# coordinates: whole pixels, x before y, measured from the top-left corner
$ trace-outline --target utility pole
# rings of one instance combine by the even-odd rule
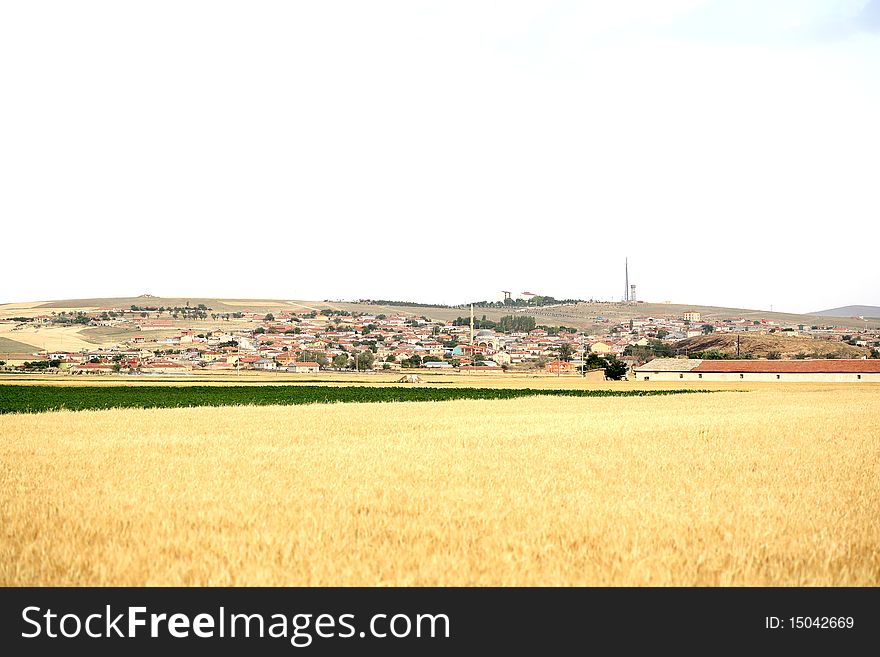
[[[740,357],[740,336],[738,332],[737,334],[736,353],[737,359],[741,358]]]

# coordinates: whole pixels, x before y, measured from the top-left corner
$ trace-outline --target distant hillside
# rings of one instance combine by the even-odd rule
[[[648,316],[659,317],[680,317],[685,310],[699,311],[704,321],[720,321],[726,319],[767,320],[782,325],[813,324],[864,330],[865,322],[856,318],[860,314],[870,318],[868,328],[880,328],[880,307],[851,306],[852,312],[843,313],[846,309],[824,310],[822,315],[802,315],[761,310],[661,303],[583,302],[577,304],[536,307],[475,307],[475,315],[495,321],[508,314],[527,314],[535,317],[539,325],[567,326],[599,332],[607,329],[609,323],[625,325],[631,318]],[[65,311],[92,311],[103,308],[156,307],[195,307],[202,303],[215,313],[229,313],[248,310],[260,313],[284,311],[303,312],[327,309],[373,314],[400,314],[417,317],[423,316],[438,320],[452,320],[469,314],[469,306],[408,306],[353,302],[264,299],[225,299],[198,297],[158,297],[142,295],[137,297],[113,298],[92,298],[0,304],[0,320],[17,316],[30,316]]]
[[[111,298],[92,298],[0,304],[0,318],[18,315],[31,316],[38,314],[48,314],[53,311],[72,310],[93,311],[100,308],[117,308],[126,309],[134,305],[141,307],[196,307],[200,304],[204,304],[213,311],[220,313],[240,311],[268,312],[282,310],[305,311],[330,307],[327,303],[319,302],[259,299],[225,299],[194,297],[159,297],[142,295],[137,297]]]
[[[782,358],[793,358],[799,354],[815,358],[835,357],[840,358],[859,358],[870,355],[869,349],[829,340],[814,339],[806,337],[783,336],[778,334],[740,334],[740,356],[750,355],[759,358],[765,358],[774,352]],[[737,335],[726,333],[713,333],[708,335],[698,336],[679,341],[675,345],[676,351],[685,350],[691,353],[701,351],[716,350],[728,355],[735,355],[737,347]]]
[[[855,317],[880,318],[880,306],[852,305],[819,311],[810,314],[821,316],[842,317]]]

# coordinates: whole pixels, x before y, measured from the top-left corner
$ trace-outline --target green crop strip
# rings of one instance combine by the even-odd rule
[[[465,399],[486,400],[499,400],[533,396],[576,397],[640,397],[714,392],[709,390],[686,389],[666,390],[565,390],[409,387],[378,387],[356,386],[338,387],[293,385],[289,386],[35,386],[1,385],[0,390],[0,414],[13,413],[33,413],[56,410],[83,410],[125,408],[162,408],[243,405],[287,405],[342,402],[349,403],[440,401]]]

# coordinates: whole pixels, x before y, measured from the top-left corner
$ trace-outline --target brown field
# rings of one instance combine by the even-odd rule
[[[0,337],[36,346],[40,350],[59,351],[57,350],[77,351],[81,349],[90,349],[94,347],[94,343],[84,340],[80,332],[84,329],[80,326],[46,327],[35,327],[29,326],[19,329],[15,329],[13,324],[0,324]]]
[[[771,352],[775,352],[785,359],[793,358],[799,354],[805,354],[812,358],[821,358],[832,357],[854,359],[870,357],[870,348],[853,346],[843,342],[805,337],[786,336],[785,333],[749,335],[744,335],[725,333],[711,333],[711,334],[684,339],[676,343],[676,349],[693,352],[707,350],[717,350],[731,356],[736,355],[738,347],[741,354],[749,354],[758,358],[766,358]]]
[[[4,355],[11,353],[32,353],[37,351],[37,347],[33,345],[25,343],[5,337],[0,337],[0,359],[2,359]]]
[[[880,385],[750,384],[747,392],[660,398],[526,398],[518,400],[66,412],[0,416],[0,585],[880,585],[880,413]]]

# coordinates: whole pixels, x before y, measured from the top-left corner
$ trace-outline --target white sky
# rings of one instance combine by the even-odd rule
[[[622,297],[624,256],[640,298],[803,312],[848,304],[880,304],[877,245],[880,197],[880,0],[721,0],[353,2],[151,2],[2,2],[0,16],[0,301],[142,294],[306,299],[387,298],[454,303],[495,297],[500,289],[609,300]]]

